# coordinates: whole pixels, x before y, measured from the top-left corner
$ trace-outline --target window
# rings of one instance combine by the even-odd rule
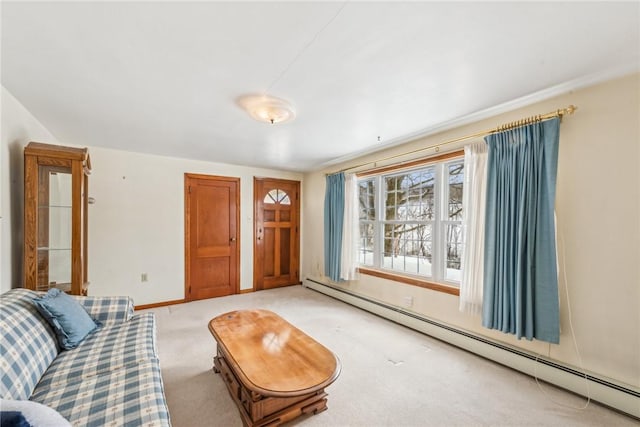
[[[266,195],[263,202],[266,204],[275,204],[290,205],[290,199],[288,195],[284,190],[278,189],[272,189]]]
[[[370,267],[383,271],[451,285],[458,285],[461,278],[461,259],[463,247],[462,223],[463,161],[459,156],[453,158],[449,158],[402,170],[398,168],[359,178],[359,228],[360,232],[359,263],[363,268]]]

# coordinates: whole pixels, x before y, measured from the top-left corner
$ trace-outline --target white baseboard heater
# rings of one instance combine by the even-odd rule
[[[593,400],[637,418],[640,419],[640,392],[593,375],[583,373],[563,364],[531,354],[519,349],[504,345],[402,309],[307,277],[303,282],[303,286],[337,299],[397,323],[461,348],[539,379],[583,396],[587,396],[587,380],[588,382],[588,393]]]

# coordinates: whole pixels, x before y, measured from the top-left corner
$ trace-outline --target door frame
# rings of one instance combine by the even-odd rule
[[[254,215],[253,228],[253,274],[252,287],[254,291],[263,290],[264,286],[258,286],[259,256],[257,236],[258,220],[258,205],[256,195],[257,181],[266,181],[271,180],[292,183],[296,185],[297,191],[295,199],[291,196],[291,201],[295,206],[297,213],[296,218],[295,247],[296,251],[295,255],[297,259],[296,267],[297,275],[297,280],[300,284],[300,264],[301,260],[300,253],[301,210],[300,203],[301,181],[296,180],[267,177],[262,177],[254,176],[253,181],[253,211]]]
[[[191,294],[191,277],[190,264],[191,252],[190,248],[191,238],[190,234],[191,216],[191,207],[189,202],[190,186],[190,179],[236,182],[237,187],[235,205],[236,203],[236,261],[235,265],[236,275],[236,282],[234,286],[233,294],[239,294],[241,281],[240,274],[240,266],[241,262],[240,255],[241,252],[240,247],[241,218],[240,211],[241,207],[240,204],[241,196],[240,198],[241,187],[240,178],[223,176],[211,175],[188,173],[184,173],[184,228],[184,238],[185,246],[184,259],[185,279],[184,288],[185,302],[194,301]]]

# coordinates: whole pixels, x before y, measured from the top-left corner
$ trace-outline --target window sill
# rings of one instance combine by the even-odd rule
[[[421,279],[378,270],[360,267],[358,269],[361,274],[363,274],[381,278],[403,283],[453,295],[459,296],[459,288],[454,286],[438,283],[431,282]]]

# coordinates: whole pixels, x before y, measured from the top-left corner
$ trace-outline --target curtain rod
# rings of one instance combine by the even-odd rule
[[[502,125],[490,130],[487,130],[445,141],[425,147],[402,153],[393,155],[379,159],[370,161],[353,166],[331,173],[325,174],[330,175],[355,169],[371,164],[394,159],[400,157],[421,152],[434,148],[436,153],[439,152],[441,146],[488,135],[530,124],[557,117],[563,118],[564,115],[572,115],[578,108],[573,105],[569,105],[568,107],[544,114],[529,117]]]

